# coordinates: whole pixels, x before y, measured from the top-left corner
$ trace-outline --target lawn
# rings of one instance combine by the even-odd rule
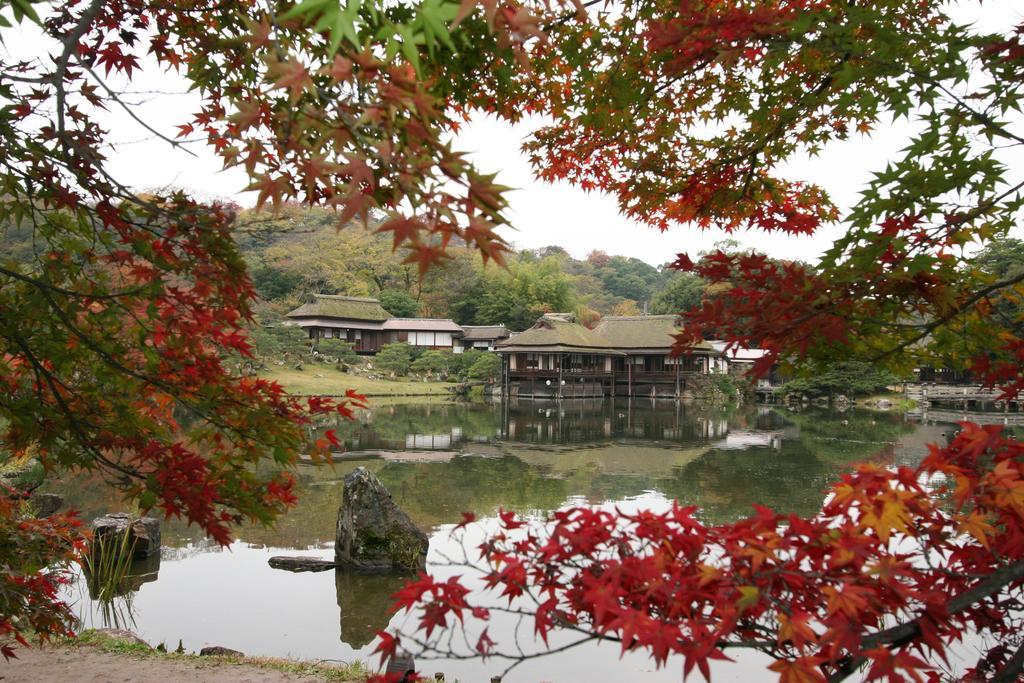
[[[269,368],[262,372],[261,376],[278,382],[290,393],[300,395],[340,395],[350,388],[367,396],[422,396],[431,395],[448,396],[447,388],[454,385],[444,382],[409,379],[399,380],[372,380],[360,375],[344,373],[329,366],[315,366],[311,365],[300,371],[290,368],[277,367]]]

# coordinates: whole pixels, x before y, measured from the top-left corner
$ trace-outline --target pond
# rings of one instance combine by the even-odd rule
[[[372,470],[392,492],[395,500],[432,539],[428,563],[459,550],[450,536],[463,511],[476,511],[483,528],[493,524],[497,508],[512,509],[539,522],[548,512],[570,504],[616,505],[621,509],[660,508],[673,499],[698,507],[705,522],[724,522],[747,516],[753,503],[807,516],[820,508],[827,485],[856,462],[915,465],[924,454],[927,442],[943,442],[950,425],[916,423],[896,414],[849,411],[843,413],[758,406],[728,409],[668,401],[575,400],[562,402],[522,401],[505,404],[383,404],[362,413],[357,421],[335,426],[346,447],[330,466],[301,466],[298,473],[300,505],[271,528],[241,527],[237,541],[224,550],[207,541],[195,530],[173,521],[162,524],[164,548],[159,560],[135,567],[125,594],[104,607],[91,599],[84,579],[74,585],[72,598],[84,627],[127,626],[149,642],[196,651],[206,645],[220,645],[255,655],[370,662],[375,632],[404,623],[400,616],[389,619],[390,594],[401,585],[402,578],[355,576],[331,572],[295,574],[268,567],[272,555],[297,554],[332,558],[335,521],[343,477],[358,465]],[[515,668],[505,681],[591,681],[650,680],[681,680],[681,662],[658,672],[644,655],[620,657],[617,645],[582,648]],[[120,508],[117,497],[96,483],[78,478],[56,489],[87,519]],[[445,671],[449,680],[486,681],[505,667],[504,662],[422,662],[424,672]],[[715,680],[760,680],[765,662],[745,654],[738,663],[715,667]],[[499,643],[515,629],[514,623],[496,623],[490,633]],[[430,571],[442,577],[452,570],[435,565]]]

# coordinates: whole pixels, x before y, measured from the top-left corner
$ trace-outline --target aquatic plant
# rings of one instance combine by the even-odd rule
[[[94,535],[85,552],[81,554],[80,562],[86,577],[91,595],[102,605],[111,603],[114,599],[125,593],[124,586],[133,562],[133,557],[137,541],[132,533],[132,529],[129,524],[123,531]]]

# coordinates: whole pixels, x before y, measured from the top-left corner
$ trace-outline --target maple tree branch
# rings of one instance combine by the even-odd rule
[[[71,57],[77,52],[78,42],[89,30],[106,0],[93,0],[87,7],[72,30],[63,40],[63,50],[58,60],[57,68],[52,75],[52,82],[55,89],[57,126],[61,141],[61,145],[67,150],[67,143],[64,139],[65,126],[64,109],[66,95],[63,83]]]
[[[174,148],[180,149],[192,156],[198,158],[197,154],[188,148],[180,141],[168,137],[164,134],[154,128],[140,117],[134,110],[134,107],[130,106],[123,101],[114,90],[110,88],[104,80],[88,65],[76,57],[76,62],[87,72],[91,75],[96,82],[106,91],[109,97],[113,100],[134,120],[151,133],[170,145]]]
[[[1014,285],[1024,281],[1024,271],[1017,275],[1000,281],[979,290],[961,304],[948,313],[923,326],[920,333],[905,340],[893,347],[868,359],[869,361],[874,362],[887,358],[922,340],[938,328],[962,314],[971,308],[977,303],[994,292]]]
[[[1018,648],[1010,659],[996,674],[992,679],[992,683],[1009,683],[1020,680],[1020,675],[1024,668],[1024,642]]]
[[[969,590],[950,600],[947,606],[947,614],[952,615],[960,613],[983,599],[990,597],[1009,584],[1024,579],[1024,560],[1000,568]],[[879,645],[889,645],[898,647],[911,641],[920,636],[922,632],[919,624],[920,618],[891,627],[868,636],[863,639],[860,647],[861,651],[869,650]],[[853,674],[868,659],[862,655],[846,660],[829,679],[829,683],[838,683]]]
[[[143,288],[106,294],[96,293],[79,292],[72,290],[66,289],[8,269],[4,267],[0,266],[0,274],[5,275],[13,279],[18,280],[39,289],[46,289],[68,297],[81,298],[93,300],[116,300],[124,297],[138,294],[142,292]]]
[[[37,395],[43,403],[41,377],[57,404],[60,411],[68,421],[68,425],[80,446],[100,463],[104,466],[125,476],[142,480],[146,479],[140,472],[122,465],[107,458],[93,445],[82,430],[80,419],[75,414],[62,395],[57,385],[57,381],[52,373],[39,360],[29,346],[27,341],[15,330],[11,330],[8,338],[15,342],[31,365],[37,381]],[[62,381],[61,386],[67,387]]]
[[[541,26],[545,32],[559,26],[564,24],[575,17],[579,17],[583,10],[597,4],[606,3],[610,0],[588,0],[587,2],[577,3],[577,7],[572,12],[568,12],[560,17]]]

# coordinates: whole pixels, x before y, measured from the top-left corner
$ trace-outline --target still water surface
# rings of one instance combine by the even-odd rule
[[[84,580],[76,584],[73,596],[84,627],[127,626],[151,643],[182,644],[191,652],[212,643],[258,655],[324,660],[370,660],[374,633],[404,624],[402,617],[389,618],[389,595],[401,585],[401,578],[353,576],[331,572],[294,574],[269,568],[270,556],[290,553],[333,558],[333,536],[343,477],[358,465],[374,471],[417,524],[431,535],[429,563],[459,550],[449,535],[464,511],[475,511],[486,529],[500,506],[540,520],[550,511],[571,504],[615,505],[622,509],[661,508],[673,499],[699,507],[702,519],[713,524],[747,516],[753,503],[807,516],[820,508],[827,485],[856,462],[916,465],[929,443],[942,441],[950,425],[917,424],[895,414],[849,411],[842,413],[751,406],[733,410],[667,401],[575,400],[560,403],[519,401],[510,405],[414,404],[382,405],[362,414],[357,422],[336,426],[346,448],[332,466],[300,468],[300,505],[270,529],[243,526],[231,548],[222,549],[204,540],[196,531],[172,522],[163,524],[164,549],[160,561],[138,567],[132,589],[105,610],[90,599]],[[681,661],[657,672],[645,656],[620,657],[617,646],[581,648],[517,668],[505,681],[680,681]],[[116,498],[99,486],[78,480],[60,487],[68,502],[88,518],[119,508]],[[422,662],[424,672],[445,671],[449,680],[486,681],[504,668],[503,662]],[[715,667],[714,680],[762,680],[765,661],[744,653],[738,663]],[[515,624],[498,622],[489,631],[498,643],[508,642]],[[453,571],[436,565],[430,570],[441,578]]]

